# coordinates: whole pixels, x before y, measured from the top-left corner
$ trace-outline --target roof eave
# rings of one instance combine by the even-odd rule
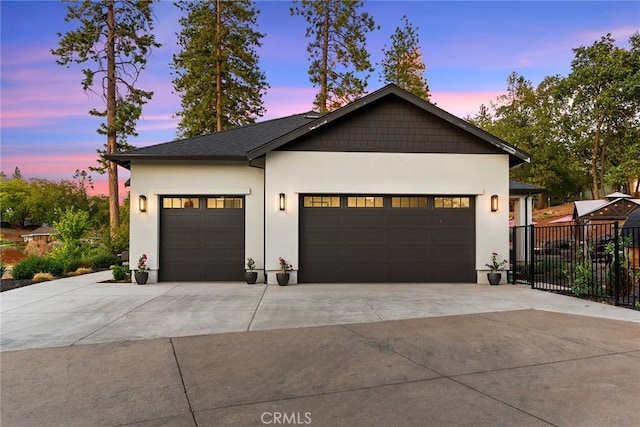
[[[200,160],[236,161],[248,161],[247,155],[159,155],[137,154],[112,154],[104,156],[107,160],[115,161],[119,166],[129,169],[132,161],[137,161],[141,160],[145,161],[149,160],[153,161],[158,160],[164,161],[168,160],[172,161],[179,160],[185,160],[189,161]]]

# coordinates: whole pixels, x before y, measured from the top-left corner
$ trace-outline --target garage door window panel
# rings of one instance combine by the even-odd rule
[[[199,209],[199,198],[185,198],[179,197],[181,198],[163,198],[163,208],[168,209]]]
[[[238,197],[218,197],[216,198],[207,198],[207,209],[243,209],[243,199]]]
[[[368,196],[351,196],[347,198],[347,208],[384,208],[384,197]]]
[[[408,197],[391,197],[391,207],[394,208],[423,208],[423,209],[427,207],[427,197],[423,196],[412,196]]]
[[[338,196],[305,196],[303,200],[303,206],[306,208],[341,208],[340,197]]]

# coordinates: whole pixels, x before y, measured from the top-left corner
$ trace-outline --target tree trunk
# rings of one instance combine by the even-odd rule
[[[108,29],[106,49],[107,47],[107,154],[113,154],[117,152],[116,117],[116,76],[115,53],[115,11],[114,0],[109,0],[107,8],[107,25]],[[115,237],[120,225],[118,185],[118,174],[116,162],[108,161],[109,206],[110,228],[111,237]]]
[[[328,97],[328,60],[329,40],[330,2],[325,2],[324,4],[325,10],[323,28],[322,63],[320,73],[321,82],[320,93],[320,105],[321,113],[324,113],[328,111],[327,105]]]
[[[596,125],[594,146],[592,156],[592,165],[591,169],[592,181],[592,196],[594,200],[599,199],[600,197],[599,174],[598,165],[598,161],[600,157],[600,150],[601,126],[604,118],[599,118]]]
[[[222,98],[223,94],[222,85],[222,68],[221,47],[222,21],[221,0],[216,0],[215,8],[216,24],[216,60],[215,58],[216,66],[216,98],[215,102],[216,106],[215,108],[216,120],[216,131],[223,131]]]

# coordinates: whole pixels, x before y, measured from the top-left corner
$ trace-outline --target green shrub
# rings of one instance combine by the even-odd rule
[[[37,257],[33,256],[25,259],[14,266],[12,270],[12,277],[15,279],[32,279],[35,274],[43,272],[44,273],[50,273],[55,276],[62,276],[64,269],[64,264],[58,260],[50,258]]]
[[[114,280],[118,281],[122,281],[125,280],[130,273],[128,268],[125,266],[121,266],[115,265],[112,271],[112,272]]]
[[[108,268],[112,265],[117,265],[120,261],[119,257],[116,255],[108,253],[101,253],[92,257],[91,259],[94,268]]]
[[[4,276],[4,275],[7,270],[7,265],[4,261],[0,260],[0,277]]]
[[[68,274],[68,272],[73,272],[80,268],[86,268],[91,269],[93,268],[93,264],[91,260],[83,260],[75,259],[77,260],[72,260],[66,263],[65,266],[65,270]]]

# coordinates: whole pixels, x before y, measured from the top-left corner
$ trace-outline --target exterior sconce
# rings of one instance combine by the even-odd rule
[[[498,209],[498,195],[492,195],[491,198],[491,212],[496,212]]]
[[[140,195],[139,198],[139,211],[144,213],[147,212],[147,197],[144,195]]]
[[[279,196],[279,204],[278,204],[280,212],[281,211],[285,211],[286,209],[286,197],[284,193],[280,193]]]

